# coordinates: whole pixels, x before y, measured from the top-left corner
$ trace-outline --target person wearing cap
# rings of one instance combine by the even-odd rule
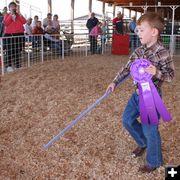
[[[9,38],[4,38],[4,43],[3,41],[6,51],[6,58],[4,58],[8,61],[4,63],[7,68],[7,71],[13,71],[12,67],[13,65],[17,68],[21,68],[20,55],[25,43],[24,32],[24,26],[23,26],[26,22],[26,20],[20,12],[15,2],[11,2],[8,7],[10,12],[4,16],[4,36]]]
[[[48,13],[47,16],[43,21],[43,27],[46,28],[48,24],[49,21],[52,21],[52,14],[50,13]]]

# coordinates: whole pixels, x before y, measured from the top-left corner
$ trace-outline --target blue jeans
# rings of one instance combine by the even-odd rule
[[[161,140],[158,128],[158,125],[142,124],[136,119],[138,118],[140,114],[139,109],[139,98],[136,92],[134,92],[128,102],[124,112],[123,115],[123,126],[127,129],[130,134],[134,139],[138,145],[140,148],[147,147],[146,162],[150,167],[157,167],[161,166],[163,162],[161,146]]]

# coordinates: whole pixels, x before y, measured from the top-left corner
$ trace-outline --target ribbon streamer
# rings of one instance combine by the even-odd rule
[[[158,112],[162,119],[167,122],[171,120],[172,119],[159,94],[151,79],[152,77],[152,75],[145,72],[145,68],[146,68],[150,65],[151,65],[150,61],[146,59],[136,59],[132,64],[130,68],[130,73],[134,80],[135,81],[138,83],[139,95],[139,102],[140,114],[141,122],[144,124],[151,124],[156,125],[159,123],[158,116]]]

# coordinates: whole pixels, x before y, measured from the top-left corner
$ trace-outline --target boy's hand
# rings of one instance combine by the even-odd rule
[[[111,85],[110,83],[106,90],[106,92],[111,91],[112,93],[115,89],[115,85],[116,87],[115,83],[111,83]]]
[[[145,69],[145,73],[146,72],[150,74],[155,75],[157,71],[156,67],[152,65],[151,65]]]

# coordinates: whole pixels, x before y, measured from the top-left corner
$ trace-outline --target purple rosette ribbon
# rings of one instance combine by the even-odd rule
[[[152,75],[145,72],[145,70],[150,64],[151,66],[151,62],[146,59],[136,59],[132,64],[130,68],[130,73],[133,79],[138,83],[139,95],[139,102],[140,114],[141,122],[144,124],[149,124],[156,125],[159,123],[158,116],[158,112],[160,116],[161,116],[163,120],[167,122],[171,120],[172,119],[159,94],[151,79],[152,77]]]

